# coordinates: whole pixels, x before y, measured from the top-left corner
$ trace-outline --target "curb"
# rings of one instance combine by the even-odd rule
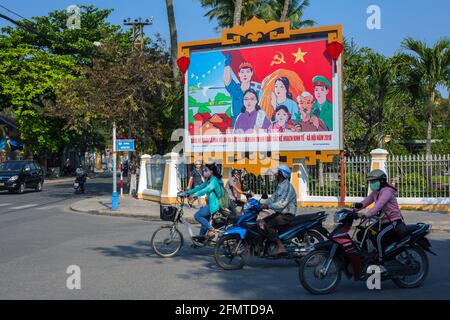
[[[163,222],[163,220],[161,220],[159,216],[155,215],[142,215],[117,212],[119,213],[113,213],[109,210],[83,210],[75,208],[71,206],[69,206],[70,210],[74,211],[75,212],[88,214],[95,215],[105,216],[118,217],[132,218],[144,220],[149,221],[159,221]],[[189,217],[184,216],[184,217],[189,223],[196,224],[200,224],[192,217],[187,216]],[[164,222],[168,222],[170,221],[166,221]]]
[[[160,219],[159,215],[140,215],[120,212],[118,213],[113,213],[109,210],[84,210],[73,208],[71,204],[69,207],[71,211],[88,214],[105,216],[118,217],[133,218],[148,221],[159,221],[164,222]],[[450,225],[445,227],[438,225],[432,225],[431,232],[435,231],[446,232],[450,232]],[[193,217],[187,216],[183,217],[190,223],[195,224],[199,224]],[[329,230],[333,229],[336,226],[332,223],[324,223],[323,226]],[[163,221],[168,222],[170,221]]]

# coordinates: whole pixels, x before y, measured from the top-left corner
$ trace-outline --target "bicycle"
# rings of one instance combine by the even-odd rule
[[[228,213],[222,212],[220,211],[212,215],[211,219],[213,227],[218,231],[213,238],[199,236],[195,236],[192,229],[192,224],[187,221],[183,216],[187,197],[178,195],[177,198],[177,207],[169,207],[172,212],[173,213],[165,218],[166,221],[172,221],[172,224],[162,226],[153,233],[151,240],[152,249],[157,255],[164,258],[168,258],[177,256],[183,247],[184,239],[182,234],[178,227],[179,223],[185,225],[189,233],[193,248],[205,247],[207,246],[214,247],[217,241],[233,219]],[[189,200],[186,204],[189,205]]]

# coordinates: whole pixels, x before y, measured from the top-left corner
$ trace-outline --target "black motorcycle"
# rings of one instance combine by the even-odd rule
[[[74,183],[74,184],[75,193],[84,193],[85,191],[85,185],[87,177],[87,175],[84,171],[84,170],[77,169],[76,173],[76,177]]]
[[[377,253],[373,243],[380,229],[381,216],[375,216],[368,219],[364,218],[354,230],[352,235],[350,234],[353,223],[358,217],[355,210],[343,209],[335,213],[335,222],[338,226],[327,236],[327,240],[314,245],[314,250],[301,260],[299,271],[300,284],[308,291],[314,294],[327,294],[333,292],[337,287],[340,281],[342,273],[355,280],[367,280],[369,273],[369,266],[378,264]],[[423,223],[407,225],[404,233],[386,247],[383,259],[386,272],[381,274],[381,280],[391,280],[398,286],[402,288],[412,288],[420,286],[425,280],[429,269],[429,264],[426,252],[434,254],[430,249],[431,245],[426,236],[430,233],[431,225]]]

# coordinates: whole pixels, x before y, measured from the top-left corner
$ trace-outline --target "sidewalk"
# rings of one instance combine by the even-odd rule
[[[78,201],[70,206],[71,210],[78,212],[103,215],[142,218],[149,220],[160,220],[160,208],[159,203],[145,200],[138,200],[129,196],[124,196],[119,198],[119,208],[116,212],[111,211],[111,197],[94,197]],[[420,211],[404,210],[402,212],[407,224],[414,224],[420,222],[428,223],[432,225],[432,230],[443,231],[450,232],[450,214],[446,213]],[[315,208],[299,208],[297,213],[310,213],[320,211],[327,211],[328,217],[324,227],[330,228],[334,227],[333,218],[333,214],[336,210],[335,209]],[[184,217],[191,223],[196,223],[193,216],[197,209],[186,208]]]

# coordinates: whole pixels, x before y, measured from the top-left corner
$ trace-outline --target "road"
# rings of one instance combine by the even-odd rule
[[[301,299],[450,299],[450,233],[433,233],[430,238],[437,256],[430,256],[430,274],[423,287],[409,290],[399,289],[389,282],[382,282],[382,291],[369,291],[363,282],[354,282],[344,278],[336,293],[324,297],[311,296],[299,285],[296,263],[281,260],[271,261],[254,258],[242,271],[224,271],[217,268],[209,248],[195,249],[185,246],[180,256],[172,259],[161,259],[152,253],[149,240],[153,232],[163,222],[151,222],[128,218],[88,215],[71,212],[67,207],[73,202],[85,197],[109,194],[112,179],[99,178],[88,181],[86,195],[74,195],[71,183],[46,184],[42,193],[28,192],[22,195],[17,195],[0,192],[0,299]],[[81,289],[69,290],[66,286],[67,268],[72,265],[80,266],[81,273]]]

